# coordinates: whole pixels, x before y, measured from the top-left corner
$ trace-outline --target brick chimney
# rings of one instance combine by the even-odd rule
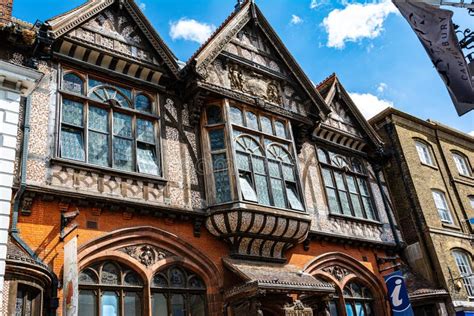
[[[0,0],[0,23],[9,23],[11,20],[12,14],[13,0]]]

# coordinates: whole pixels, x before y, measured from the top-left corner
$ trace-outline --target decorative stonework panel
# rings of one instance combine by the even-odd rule
[[[348,269],[345,268],[338,265],[333,265],[335,266],[330,266],[322,269],[323,271],[328,273],[330,274],[339,281],[340,281],[345,277],[351,273]]]
[[[127,254],[138,261],[142,264],[147,267],[151,266],[158,261],[174,255],[167,251],[154,246],[144,244],[146,245],[127,246],[119,250]]]
[[[150,54],[151,48],[147,41],[142,35],[140,30],[132,20],[123,10],[118,11],[114,11],[110,8],[97,15],[94,19],[89,21],[80,27],[69,32],[68,36],[78,40],[86,42],[103,48],[112,50],[137,59],[151,63],[155,62]]]
[[[100,194],[104,196],[132,199],[139,201],[146,201],[163,204],[164,199],[164,186],[131,179],[124,177],[108,175],[97,172],[85,171],[71,167],[67,167],[56,165],[51,166],[51,178],[50,182],[52,186],[70,189],[74,189],[79,192]]]

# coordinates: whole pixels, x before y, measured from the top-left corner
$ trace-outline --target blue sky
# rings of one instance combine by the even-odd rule
[[[469,133],[474,131],[474,110],[459,118],[442,82],[417,38],[406,22],[386,0],[381,2],[313,0],[255,0],[258,5],[290,51],[314,83],[318,83],[333,72],[337,73],[342,82],[364,114],[368,116],[372,115],[387,105],[392,105],[399,109],[424,119],[430,118]],[[234,8],[236,0],[136,0],[143,9],[145,14],[171,49],[180,60],[186,61],[215,27],[221,24]],[[84,2],[80,0],[14,0],[13,16],[32,23],[38,19],[43,21],[53,16],[64,12]],[[465,9],[456,9],[453,21],[465,27],[474,28],[474,17],[470,17]]]

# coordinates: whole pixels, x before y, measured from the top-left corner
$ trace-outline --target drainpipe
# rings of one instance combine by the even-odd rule
[[[28,96],[24,102],[23,133],[23,137],[20,158],[20,181],[19,188],[14,197],[12,220],[10,231],[11,236],[35,261],[44,266],[44,264],[34,251],[25,243],[21,237],[17,226],[18,220],[18,216],[22,197],[26,189],[26,165],[27,161],[30,127],[30,116],[31,100]],[[56,315],[57,304],[57,296],[58,280],[54,272],[50,270],[52,280],[50,296],[51,300],[49,304],[49,315]]]
[[[377,184],[381,193],[384,208],[388,218],[392,233],[393,233],[395,241],[397,248],[397,250],[401,250],[403,248],[399,237],[396,228],[394,221],[394,215],[391,209],[387,200],[388,197],[386,196],[380,177],[379,172],[382,170],[376,170],[380,168],[376,168],[375,173]]]
[[[460,206],[464,219],[460,219],[456,211],[454,209],[454,214],[460,223],[461,227],[467,227],[468,233],[472,235],[473,231],[470,225],[465,225],[469,218],[467,213],[465,209],[460,195],[455,183],[455,180],[449,167],[448,162],[444,153],[439,136],[438,130],[438,126],[434,127],[437,145],[441,153],[441,158],[446,168],[446,171],[448,175],[449,182],[452,186],[456,199]],[[449,187],[446,182],[443,176],[442,179],[448,191]],[[442,172],[441,169],[440,167],[440,172]],[[451,201],[453,199],[450,197]]]

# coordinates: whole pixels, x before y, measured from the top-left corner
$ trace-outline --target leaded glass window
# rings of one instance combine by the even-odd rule
[[[376,213],[365,168],[363,162],[358,158],[352,158],[326,150],[321,148],[317,148],[317,154],[321,169],[321,173],[325,188],[329,210],[333,214],[337,214],[373,220],[377,220]]]
[[[61,130],[59,146],[59,157],[105,167],[110,167],[126,171],[137,172],[159,176],[161,175],[160,157],[158,136],[158,117],[154,112],[153,100],[146,94],[131,88],[127,88],[108,82],[86,76],[84,81],[74,73],[67,73],[63,78],[61,117]],[[76,94],[88,95],[80,97]]]
[[[206,288],[202,279],[191,271],[178,266],[172,266],[159,272],[153,277],[151,285],[152,297],[152,316],[206,316],[206,302],[205,298]]]
[[[142,315],[143,296],[143,281],[137,273],[124,265],[109,261],[94,264],[82,270],[79,276],[79,307],[78,316],[107,315],[125,316]]]
[[[373,301],[374,300],[371,291],[366,287],[356,282],[350,282],[344,287],[343,291],[343,295],[345,303],[346,315],[362,316],[374,316]]]
[[[274,119],[268,116],[260,115],[235,106],[230,106],[231,113],[243,113],[238,115],[239,120],[232,120],[233,138],[233,145],[235,152],[237,173],[238,173],[241,198],[246,201],[283,208],[287,208],[302,211],[304,208],[298,183],[298,179],[295,162],[289,150],[291,142],[285,140],[287,136],[287,124],[283,121]]]

